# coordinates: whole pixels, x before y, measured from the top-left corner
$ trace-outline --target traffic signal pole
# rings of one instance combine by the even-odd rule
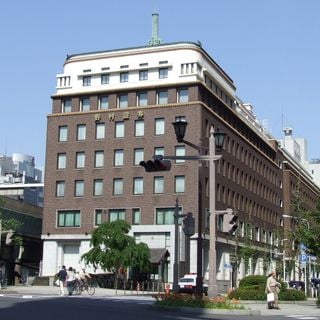
[[[209,155],[183,156],[165,156],[159,155],[152,157],[156,160],[152,163],[150,161],[141,161],[139,164],[145,168],[146,172],[161,171],[169,171],[171,166],[167,166],[167,169],[158,169],[158,167],[155,163],[155,161],[176,160],[207,161],[209,161],[209,200],[210,222],[210,228],[209,267],[209,273],[210,271],[209,279],[208,294],[211,296],[217,296],[216,269],[216,224],[215,201],[215,162],[223,156],[215,154],[215,147],[216,149],[215,141],[214,130],[211,126],[209,142]],[[202,296],[202,272],[203,274],[202,265],[202,217],[199,219],[203,212],[198,212],[198,233],[197,256],[197,295]],[[179,255],[179,228],[178,224],[179,214],[179,208],[177,205],[177,199],[176,203],[174,216],[175,226],[175,246],[174,250],[175,254],[174,263],[174,272],[173,291],[179,290],[178,281],[179,270],[178,267],[179,263],[178,259]],[[179,141],[184,143],[199,151],[208,149],[194,144],[185,140]]]

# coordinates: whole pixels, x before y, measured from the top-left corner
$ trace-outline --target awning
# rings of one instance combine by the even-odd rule
[[[171,255],[170,254],[168,250],[164,248],[153,248],[151,249],[150,250],[150,262],[155,264],[159,264],[162,260],[163,261],[167,260],[167,257]]]

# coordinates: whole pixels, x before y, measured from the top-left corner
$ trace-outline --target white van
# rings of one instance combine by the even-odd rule
[[[197,274],[186,274],[186,275],[178,280],[179,290],[180,293],[188,293],[195,294],[196,292],[196,282]],[[203,294],[208,295],[208,286],[207,284],[203,284]]]

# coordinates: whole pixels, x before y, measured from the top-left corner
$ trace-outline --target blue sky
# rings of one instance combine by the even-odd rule
[[[229,75],[235,83],[238,97],[244,102],[252,102],[257,118],[265,123],[275,138],[283,138],[282,128],[288,126],[292,127],[294,136],[308,139],[309,159],[320,158],[320,111],[318,98],[320,67],[320,43],[319,39],[320,25],[320,0],[199,0],[195,2],[183,0],[46,0],[3,0],[0,5],[0,41],[1,51],[0,68],[1,72],[0,83],[1,96],[0,109],[1,124],[0,129],[0,154],[10,155],[15,152],[35,155],[36,167],[43,167],[45,162],[46,117],[51,111],[51,95],[55,93],[56,74],[64,71],[62,67],[67,54],[105,50],[146,45],[151,37],[152,13],[156,10],[160,16],[160,24],[159,33],[164,43],[179,41],[201,41],[203,47]]]

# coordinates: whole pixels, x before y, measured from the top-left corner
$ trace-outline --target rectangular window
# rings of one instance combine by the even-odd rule
[[[102,223],[102,209],[95,209],[95,220],[94,225],[97,226],[101,225]]]
[[[89,111],[90,109],[90,98],[82,98],[81,100],[80,107],[80,111]]]
[[[133,225],[137,225],[141,224],[141,210],[139,208],[136,208],[132,209],[132,223]]]
[[[68,127],[66,126],[59,126],[58,133],[58,141],[61,142],[66,142],[68,138]]]
[[[83,197],[84,195],[84,181],[82,180],[76,180],[75,183],[74,196],[77,197]]]
[[[118,96],[119,102],[119,108],[127,108],[128,106],[128,94],[121,94]]]
[[[184,89],[186,88],[178,90],[178,102],[183,103],[187,103],[189,100],[188,89]]]
[[[136,166],[140,165],[140,162],[144,160],[144,149],[142,148],[137,148],[135,149],[134,150],[134,165]]]
[[[66,153],[58,153],[57,165],[57,169],[59,170],[64,169],[66,169]]]
[[[137,95],[137,105],[140,106],[147,106],[148,104],[148,96],[147,92],[139,92]]]
[[[80,210],[59,210],[57,213],[58,217],[57,218],[57,226],[60,227],[80,227]]]
[[[85,167],[85,152],[76,152],[76,161],[75,166],[77,169],[81,169]]]
[[[148,70],[140,70],[139,73],[139,80],[141,81],[148,80]]]
[[[120,74],[120,82],[124,83],[122,82],[128,82],[129,74],[128,72],[123,72],[121,73]]]
[[[86,139],[86,125],[84,124],[80,124],[78,125],[77,126],[77,141],[82,141]]]
[[[161,225],[165,225],[174,224],[174,208],[156,208],[156,224]],[[179,214],[181,214],[181,206],[179,209]]]
[[[66,99],[62,101],[62,112],[64,113],[71,112],[72,110],[72,100],[70,99]]]
[[[137,177],[133,179],[133,194],[135,195],[139,195],[143,194],[143,178],[141,177]]]
[[[56,184],[56,197],[64,197],[65,193],[65,181],[57,181]]]
[[[185,156],[185,146],[176,146],[175,149],[175,156]],[[183,163],[186,161],[182,159],[180,160],[179,160],[178,159],[174,162],[179,163]]]
[[[96,196],[102,196],[103,194],[103,179],[96,179],[94,180],[93,191],[93,195]]]
[[[117,121],[115,124],[115,137],[118,138],[124,138],[125,134],[125,130],[124,123],[123,121]]]
[[[175,176],[175,193],[184,193],[185,191],[185,176]]]
[[[158,104],[167,104],[168,102],[168,91],[166,90],[162,90],[164,91],[158,91],[157,98],[158,98],[157,100]]]
[[[99,151],[95,151],[94,166],[96,168],[100,168],[104,166],[104,151],[102,150],[97,150]]]
[[[104,139],[105,137],[105,123],[96,123],[95,137],[97,140],[100,139]]]
[[[109,108],[109,101],[108,96],[101,96],[99,99],[99,109],[104,110]]]
[[[123,179],[121,178],[116,178],[114,179],[113,180],[113,195],[122,195],[123,193]]]
[[[135,136],[138,137],[140,136],[144,136],[144,120],[135,120]]]
[[[124,150],[122,149],[118,149],[120,150],[115,150],[114,153],[114,166],[116,167],[123,166],[124,164]]]
[[[155,156],[160,155],[164,156],[164,147],[155,147],[154,150],[154,154]]]
[[[109,74],[102,74],[101,77],[101,84],[109,84],[109,77],[110,79]]]
[[[154,193],[157,194],[163,194],[164,192],[164,177],[160,176],[156,176],[155,178],[154,176]]]
[[[163,118],[157,118],[159,119],[155,119],[155,135],[164,135],[165,131],[165,119]]]
[[[168,68],[159,68],[159,79],[168,78]]]
[[[91,76],[83,76],[82,81],[83,79],[83,86],[91,86]]]
[[[110,222],[120,220],[125,220],[125,210],[123,209],[113,209],[109,210],[109,220]]]

